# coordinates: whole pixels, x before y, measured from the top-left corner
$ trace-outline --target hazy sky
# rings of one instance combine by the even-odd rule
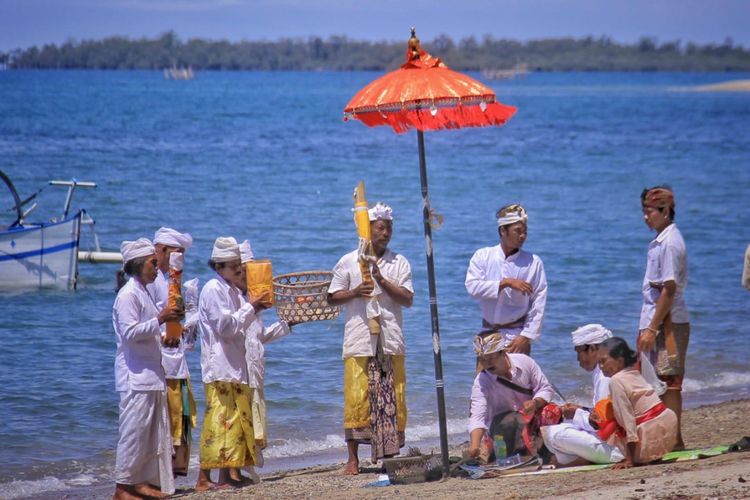
[[[661,41],[678,39],[702,43],[721,42],[727,37],[746,47],[750,47],[750,0],[539,0],[314,0],[0,0],[0,50],[62,42],[69,38],[80,40],[117,35],[132,37],[152,37],[172,29],[183,39],[195,37],[230,40],[320,36],[339,34],[358,39],[381,40],[407,40],[410,25],[416,25],[420,39],[429,40],[439,34],[446,34],[456,39],[471,35],[525,40],[533,38],[565,36],[607,35],[620,42],[632,42],[644,35],[655,36]]]

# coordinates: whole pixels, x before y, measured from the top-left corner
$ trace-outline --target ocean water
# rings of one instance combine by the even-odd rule
[[[567,398],[587,399],[591,378],[578,368],[568,335],[576,326],[599,321],[632,342],[637,329],[646,246],[653,236],[642,221],[638,195],[645,186],[668,182],[676,189],[677,219],[689,251],[690,281],[686,294],[692,328],[684,396],[687,406],[750,396],[750,293],[740,287],[743,252],[750,241],[750,94],[678,92],[671,89],[750,76],[746,74],[533,74],[524,79],[492,83],[501,101],[518,107],[518,113],[505,127],[426,133],[426,145],[431,201],[446,223],[433,233],[450,440],[463,440],[475,362],[470,341],[480,325],[477,305],[467,296],[462,281],[473,250],[498,242],[493,215],[498,206],[519,201],[530,211],[528,248],[542,257],[550,286],[543,335],[533,355]],[[206,263],[214,238],[223,234],[251,240],[256,255],[273,259],[275,273],[332,268],[339,257],[356,246],[350,196],[358,180],[365,180],[369,199],[392,204],[396,219],[391,247],[411,260],[416,294],[413,307],[405,312],[410,443],[436,443],[438,435],[415,132],[400,135],[342,120],[342,109],[352,95],[378,73],[202,73],[189,82],[165,81],[159,72],[0,72],[0,166],[14,181],[22,197],[44,187],[48,179],[74,179],[98,182],[98,189],[77,191],[73,205],[89,210],[104,248],[116,250],[121,240],[149,236],[162,224],[192,233],[196,243],[187,253],[186,276],[211,279]],[[0,294],[0,497],[51,495],[88,485],[111,483],[117,432],[117,401],[113,377],[114,338],[111,322],[115,266],[82,264],[78,290]],[[266,390],[271,444],[265,455],[276,469],[302,459],[308,462],[343,459],[341,346],[343,321],[298,325],[290,337],[268,346]],[[31,219],[45,220],[60,213],[66,192],[46,186]],[[197,351],[188,355],[201,417],[203,397]],[[10,196],[0,198],[0,217],[10,218]],[[90,234],[83,231],[82,248],[92,246]]]

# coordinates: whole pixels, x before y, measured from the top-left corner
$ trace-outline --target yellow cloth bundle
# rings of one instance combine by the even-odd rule
[[[247,291],[253,298],[261,300],[262,305],[267,308],[272,307],[274,303],[273,282],[273,274],[271,261],[266,259],[262,259],[245,263]]]
[[[170,255],[170,274],[168,298],[168,307],[180,310],[184,310],[184,303],[182,295],[182,278],[184,263],[184,254],[175,252]],[[169,321],[166,325],[166,339],[171,340],[180,339],[183,329],[181,322],[177,321]]]

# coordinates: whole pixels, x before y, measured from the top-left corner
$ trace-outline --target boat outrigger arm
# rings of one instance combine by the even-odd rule
[[[95,222],[86,211],[82,211],[81,224],[89,226],[92,232],[95,250],[91,251],[78,250],[78,261],[90,263],[122,263],[122,255],[118,252],[110,252],[102,251],[98,237],[95,231]],[[77,187],[90,188],[96,188],[97,184],[93,182],[79,181],[72,179],[68,181],[55,180],[49,181],[49,185],[58,186],[67,186],[68,190],[63,210],[63,213],[60,220],[65,220],[68,215],[74,191]]]

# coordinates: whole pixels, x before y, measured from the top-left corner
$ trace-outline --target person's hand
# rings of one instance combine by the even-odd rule
[[[163,346],[165,347],[174,348],[179,347],[180,342],[180,338],[174,339],[168,339],[167,337],[163,337],[162,342]]]
[[[519,279],[508,278],[504,278],[500,283],[499,288],[501,290],[507,287],[518,291],[528,295],[532,293],[533,289],[530,283]]]
[[[256,298],[254,297],[249,297],[251,305],[252,305],[255,312],[257,313],[267,308],[266,306],[267,302],[263,296],[260,296]]]
[[[528,354],[530,351],[530,342],[529,338],[522,335],[519,335],[511,341],[506,350],[509,353],[517,353]]]
[[[371,275],[375,281],[379,282],[380,284],[383,279],[383,277],[379,268],[376,263],[373,263],[371,267]]]
[[[474,447],[471,446],[464,452],[464,456],[468,458],[476,458],[480,455],[480,450],[478,446]]]
[[[634,467],[634,465],[632,461],[626,458],[619,462],[613,465],[612,469],[625,469]]]
[[[573,403],[566,402],[562,407],[562,413],[564,418],[570,420],[574,418],[576,410],[580,408],[580,406]]]
[[[364,281],[353,289],[352,292],[354,297],[370,297],[374,289],[374,284],[370,281],[368,282]]]
[[[648,352],[654,349],[656,342],[656,331],[649,328],[640,330],[637,342],[637,350],[640,352]]]
[[[182,308],[175,307],[171,307],[167,304],[158,315],[159,324],[162,324],[166,322],[179,321],[184,317],[184,312]]]
[[[537,407],[536,400],[532,399],[524,402],[522,408],[521,412],[526,415],[530,416],[535,414],[537,409]]]

